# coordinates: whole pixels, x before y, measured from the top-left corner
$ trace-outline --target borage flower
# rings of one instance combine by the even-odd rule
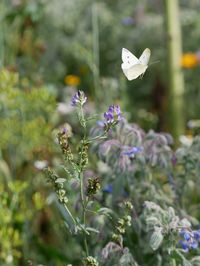
[[[141,153],[139,152],[142,152],[143,148],[141,147],[137,147],[133,146],[135,147],[130,147],[126,149],[124,149],[126,150],[122,152],[123,155],[127,155],[128,157],[132,158],[136,155],[135,154]]]
[[[103,192],[108,193],[112,193],[113,191],[113,185],[112,184],[108,184],[103,188]]]
[[[76,94],[72,97],[71,101],[71,105],[74,106],[80,106],[78,105],[82,106],[86,103],[87,99],[87,98],[84,93],[84,92],[79,90],[79,91],[75,93]]]
[[[197,249],[199,245],[200,239],[200,230],[192,231],[187,230],[189,229],[182,229],[179,234],[183,239],[184,240],[180,240],[179,243],[180,244],[182,249],[186,252],[187,252],[191,249]]]
[[[134,18],[133,18],[129,16],[130,17],[124,17],[121,21],[123,25],[128,26],[135,24],[135,22]]]

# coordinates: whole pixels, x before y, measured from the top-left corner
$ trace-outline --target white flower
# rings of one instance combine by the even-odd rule
[[[182,135],[179,137],[179,142],[180,140],[181,144],[188,147],[191,146],[192,142],[193,142],[193,138],[190,138],[184,135]]]
[[[34,164],[35,168],[39,170],[41,170],[45,168],[46,166],[47,168],[48,162],[45,160],[38,161],[40,160],[34,162]]]
[[[74,109],[73,108],[71,105],[67,105],[66,103],[60,102],[59,104],[58,102],[57,110],[59,113],[63,115],[71,113]]]

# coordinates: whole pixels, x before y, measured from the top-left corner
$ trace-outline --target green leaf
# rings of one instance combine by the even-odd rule
[[[61,184],[67,181],[65,180],[67,179],[61,178],[57,178],[55,182],[56,183],[61,183]]]
[[[163,236],[161,230],[161,228],[160,228],[155,231],[154,232],[151,236],[150,241],[150,245],[151,247],[154,251],[157,250],[162,243],[164,237]]]
[[[195,266],[199,266],[200,264],[200,256],[195,256],[191,261],[192,265]]]
[[[113,214],[113,211],[110,209],[105,207],[101,208],[96,212],[100,215],[104,215],[110,218],[111,220],[112,218],[111,214]]]
[[[192,266],[194,264],[189,263],[191,262],[185,259],[183,261],[183,266]],[[199,265],[199,264],[198,263],[198,265]]]
[[[86,230],[92,232],[99,234],[100,233],[99,230],[96,229],[91,227],[86,227]]]
[[[54,200],[56,204],[56,205],[63,217],[65,222],[65,224],[68,229],[71,233],[75,233],[76,234],[78,230],[77,228],[77,224],[75,219],[72,214],[69,210],[67,206],[65,204],[65,206],[60,203],[57,198],[56,196],[54,199]]]

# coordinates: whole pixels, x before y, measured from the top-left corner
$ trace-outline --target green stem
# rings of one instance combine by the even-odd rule
[[[82,173],[79,174],[80,180],[80,192],[81,196],[82,212],[82,218],[84,226],[86,225],[86,204],[84,196],[84,190],[83,181],[83,177]],[[83,231],[84,237],[84,242],[85,250],[87,257],[89,254],[88,250],[87,239],[86,232]]]
[[[98,5],[95,1],[92,6],[92,23],[93,41],[93,73],[94,85],[95,97],[95,101],[98,102],[99,98],[99,77],[99,34],[98,15]]]
[[[69,210],[66,204],[64,204],[65,209],[66,209],[68,214],[72,220],[75,226],[77,224],[73,216]]]
[[[184,110],[184,80],[182,71],[181,66],[182,44],[181,39],[181,29],[179,11],[179,0],[165,0],[166,25],[167,37],[168,64],[169,79],[168,90],[168,111],[169,109],[168,116],[168,122],[172,134],[174,137],[176,145],[177,144],[179,136],[183,134],[185,129]]]
[[[0,16],[0,68],[4,67],[5,55],[5,31],[4,26],[5,28],[4,17],[6,9],[6,5],[4,1],[2,1],[2,3],[0,5],[0,11],[1,9]]]
[[[88,143],[90,143],[96,140],[102,140],[107,138],[107,135],[105,134],[101,135],[99,135],[93,138],[88,140]]]
[[[172,266],[176,266],[176,260],[174,259],[172,259]]]

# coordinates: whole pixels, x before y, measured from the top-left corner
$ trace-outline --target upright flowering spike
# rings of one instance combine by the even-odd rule
[[[75,93],[76,94],[72,97],[71,101],[71,105],[74,106],[82,105],[80,106],[82,106],[86,103],[87,99],[87,98],[84,93],[84,92],[79,90],[79,91]]]
[[[109,105],[108,111],[104,113],[104,117],[106,121],[106,124],[111,124],[115,123],[115,124],[122,120],[122,116],[120,108],[118,105],[114,106],[116,105],[111,105],[110,107]]]

